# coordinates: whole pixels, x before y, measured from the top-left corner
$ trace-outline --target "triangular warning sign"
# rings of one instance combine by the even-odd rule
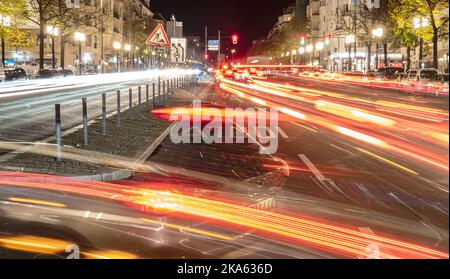
[[[149,45],[164,47],[170,47],[170,43],[167,35],[162,24],[160,23],[151,34],[146,41],[146,44]]]

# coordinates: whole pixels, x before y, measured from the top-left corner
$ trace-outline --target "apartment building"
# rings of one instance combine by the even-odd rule
[[[75,38],[75,30],[68,38],[64,48],[61,47],[61,32],[51,32],[55,29],[50,26],[47,27],[47,32],[44,42],[44,62],[45,68],[53,68],[52,44],[54,43],[54,52],[56,68],[70,69],[77,73],[79,68],[83,71],[99,71],[110,72],[118,69],[125,70],[132,67],[143,67],[144,60],[139,57],[139,46],[132,45],[133,39],[133,33],[126,28],[126,23],[131,17],[133,20],[152,21],[153,14],[150,9],[150,0],[81,0],[78,8],[82,11],[93,12],[99,15],[90,22],[76,29],[77,32],[82,34],[81,41]],[[6,61],[9,66],[14,65],[23,67],[29,72],[37,71],[39,63],[39,28],[35,23],[27,22],[18,27],[29,32],[34,41],[32,47],[6,47]]]
[[[311,28],[311,36],[313,43],[321,41],[324,42],[328,38],[321,51],[315,56],[320,58],[320,64],[325,66],[328,70],[343,71],[355,71],[364,72],[385,66],[384,55],[385,49],[383,39],[372,37],[372,29],[379,28],[377,21],[370,18],[366,18],[368,14],[368,9],[374,9],[375,7],[367,6],[365,1],[341,0],[310,0],[307,10],[307,14]],[[391,45],[387,45],[387,66],[403,66],[404,55],[400,49],[393,49]],[[367,29],[360,28],[359,23],[363,20]]]

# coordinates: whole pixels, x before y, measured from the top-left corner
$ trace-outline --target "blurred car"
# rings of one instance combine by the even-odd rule
[[[74,74],[72,70],[66,69],[61,69],[63,70],[59,70],[59,73],[64,77],[73,76]]]
[[[0,81],[6,81],[23,80],[27,79],[27,75],[24,69],[20,68],[17,68],[13,69],[7,69],[0,73]]]
[[[86,70],[81,74],[86,75],[94,75],[99,74],[99,71],[96,69],[88,69]]]
[[[381,73],[375,70],[370,70],[372,71],[368,71],[365,76],[365,79],[370,80],[381,80],[382,78],[382,77]]]
[[[404,69],[400,67],[386,67],[378,69],[378,70],[371,73],[372,77],[373,77],[378,80],[393,80],[398,79],[399,75],[402,75],[400,74],[404,73]]]
[[[38,71],[35,77],[37,79],[42,79],[51,78],[62,77],[63,75],[60,71],[49,69],[42,69]]]
[[[405,77],[406,81],[413,89],[413,94],[415,95],[432,94],[436,96],[443,95],[448,95],[448,74],[441,74],[437,69],[431,68],[426,68],[420,71],[414,70],[409,71]]]
[[[236,71],[237,70],[228,69],[224,69],[223,72],[223,76],[229,78],[233,78]]]

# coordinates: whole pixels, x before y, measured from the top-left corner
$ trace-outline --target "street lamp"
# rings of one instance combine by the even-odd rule
[[[352,65],[351,50],[352,46],[355,42],[355,36],[352,34],[345,36],[345,43],[348,47],[348,55],[349,53],[348,60],[348,71],[351,71]]]
[[[301,64],[303,63],[303,59],[302,55],[303,56],[305,52],[305,48],[304,47],[300,47],[298,50],[299,56],[299,63]]]
[[[322,42],[317,42],[315,46],[315,47],[318,52],[318,56],[319,54],[318,61],[320,65],[321,59],[321,52],[324,48],[324,43]]]
[[[9,27],[10,25],[10,17],[8,16],[4,16],[0,14],[1,38],[2,55],[1,59],[2,59],[1,65],[4,69],[5,65],[5,47],[4,32],[3,27]]]
[[[322,51],[324,47],[324,43],[322,42],[318,42],[316,45],[316,50],[318,51]]]
[[[78,74],[81,75],[81,54],[82,56],[81,46],[82,42],[86,40],[86,35],[83,33],[79,32],[75,32],[74,37],[76,42],[77,40],[78,42],[78,47],[79,45],[78,52]]]
[[[52,45],[52,69],[55,69],[56,65],[55,56],[55,37],[59,35],[59,29],[53,26],[47,26],[47,34],[51,37]]]
[[[125,50],[128,54],[127,55],[127,60],[128,58],[126,65],[128,71],[129,66],[130,54],[131,49],[131,45],[129,44],[125,44],[124,47],[124,52]]]
[[[311,52],[313,52],[314,48],[314,46],[312,44],[308,44],[310,45],[307,45],[305,49],[309,56],[309,57],[310,65],[312,61]]]
[[[423,17],[419,18],[414,18],[413,21],[413,25],[414,29],[421,29],[429,26],[429,23],[427,18],[426,17]],[[423,52],[423,48],[424,42],[422,34],[420,34],[419,41],[419,69],[422,69]]]
[[[295,64],[296,63],[296,59],[297,51],[298,50],[294,49],[291,51],[292,59],[292,64]]]
[[[139,71],[141,60],[141,55],[139,51],[140,51],[140,49],[137,45],[135,48],[135,50],[133,54],[133,71],[135,67],[135,63],[137,63],[137,68]]]
[[[372,30],[372,34],[374,38],[377,38],[376,49],[376,68],[378,71],[379,65],[379,43],[378,39],[380,39],[384,34],[384,29],[380,27]]]
[[[119,63],[119,51],[121,48],[121,43],[117,41],[116,40],[113,44],[113,47],[116,51],[116,62],[117,72],[120,72]]]

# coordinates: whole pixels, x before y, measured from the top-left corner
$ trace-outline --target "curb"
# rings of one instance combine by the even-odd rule
[[[70,178],[87,180],[104,182],[116,180],[126,179],[132,176],[135,173],[132,171],[126,171],[120,170],[122,171],[117,171],[100,173],[92,175],[84,176],[75,176]],[[168,135],[173,127],[177,123],[172,123],[169,127],[164,130],[159,137],[155,139],[151,145],[133,162],[135,163],[144,163],[154,152],[158,147],[165,139]]]

